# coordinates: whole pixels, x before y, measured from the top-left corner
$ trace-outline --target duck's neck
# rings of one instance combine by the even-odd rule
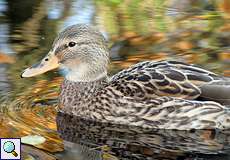
[[[77,112],[81,112],[81,110],[86,109],[85,107],[90,101],[97,93],[97,92],[107,84],[107,76],[104,77],[95,81],[85,82],[76,82],[70,81],[66,79],[63,82],[61,88],[60,98],[59,101],[59,105],[63,111],[68,112],[70,113],[74,111],[75,113]]]

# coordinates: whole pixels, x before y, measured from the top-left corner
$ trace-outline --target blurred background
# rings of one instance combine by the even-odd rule
[[[19,0],[0,0],[0,104],[0,123],[0,137],[17,136],[22,136],[34,133],[38,133],[47,137],[47,145],[39,146],[47,150],[60,151],[62,147],[59,139],[56,133],[55,116],[55,112],[52,106],[57,104],[57,100],[59,85],[62,80],[59,71],[51,72],[33,78],[23,79],[20,78],[21,71],[40,60],[49,50],[54,39],[61,30],[70,25],[80,23],[85,23],[97,26],[107,39],[111,53],[110,75],[135,63],[146,60],[155,60],[174,59],[189,63],[193,63],[215,72],[230,77],[230,0]],[[36,110],[36,106],[48,106],[40,110]],[[26,112],[20,109],[27,109],[35,108],[35,110]],[[13,111],[10,113],[8,112],[6,117],[5,111]],[[54,140],[57,144],[53,144]]]
[[[208,69],[229,76],[230,72],[229,68],[230,60],[230,0],[224,0],[149,0],[145,1],[139,0],[57,0],[25,0],[21,1],[15,0],[0,0],[0,93],[13,92],[11,96],[15,95],[38,81],[42,79],[53,79],[54,75],[49,73],[33,78],[21,80],[19,76],[22,70],[38,61],[47,53],[51,46],[53,40],[62,29],[70,25],[78,23],[86,23],[96,25],[103,33],[108,40],[111,51],[111,59],[112,57],[111,69],[112,73],[139,61],[147,60],[179,59],[188,63],[194,63]]]

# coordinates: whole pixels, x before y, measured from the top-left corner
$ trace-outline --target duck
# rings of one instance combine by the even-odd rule
[[[150,61],[146,61],[140,62],[125,69],[110,77],[108,75],[109,55],[109,51],[106,40],[102,33],[94,26],[86,24],[78,24],[67,27],[59,33],[47,55],[38,63],[26,69],[22,72],[21,77],[32,77],[46,72],[58,68],[62,70],[64,74],[64,79],[60,87],[58,111],[67,114],[80,117],[84,119],[89,120],[114,124],[134,126],[153,129],[171,129],[180,130],[203,129],[220,129],[222,130],[230,128],[230,110],[228,104],[224,104],[215,97],[217,95],[222,95],[221,100],[225,99],[229,103],[229,97],[226,93],[229,92],[229,78],[214,73],[194,65],[174,60]],[[221,89],[215,91],[217,94],[212,95],[212,86],[216,86],[216,84],[221,84]],[[220,92],[225,93],[224,97]]]

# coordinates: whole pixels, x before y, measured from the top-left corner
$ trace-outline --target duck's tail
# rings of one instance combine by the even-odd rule
[[[229,106],[230,108],[230,78],[228,78],[218,81],[216,81],[211,83],[205,84],[199,87],[201,90],[201,94],[199,98],[198,96],[198,99],[214,101],[221,103],[222,105]]]

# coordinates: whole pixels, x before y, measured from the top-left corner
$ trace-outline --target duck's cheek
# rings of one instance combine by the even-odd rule
[[[59,67],[59,61],[57,57],[53,54],[50,53],[42,59],[41,62],[38,63],[24,70],[22,74],[21,75],[22,79],[24,77],[32,77],[38,75],[39,75],[48,71],[55,69]]]
[[[73,69],[79,66],[82,62],[77,58],[68,58],[64,59],[60,62],[60,66],[63,68],[66,68]]]

